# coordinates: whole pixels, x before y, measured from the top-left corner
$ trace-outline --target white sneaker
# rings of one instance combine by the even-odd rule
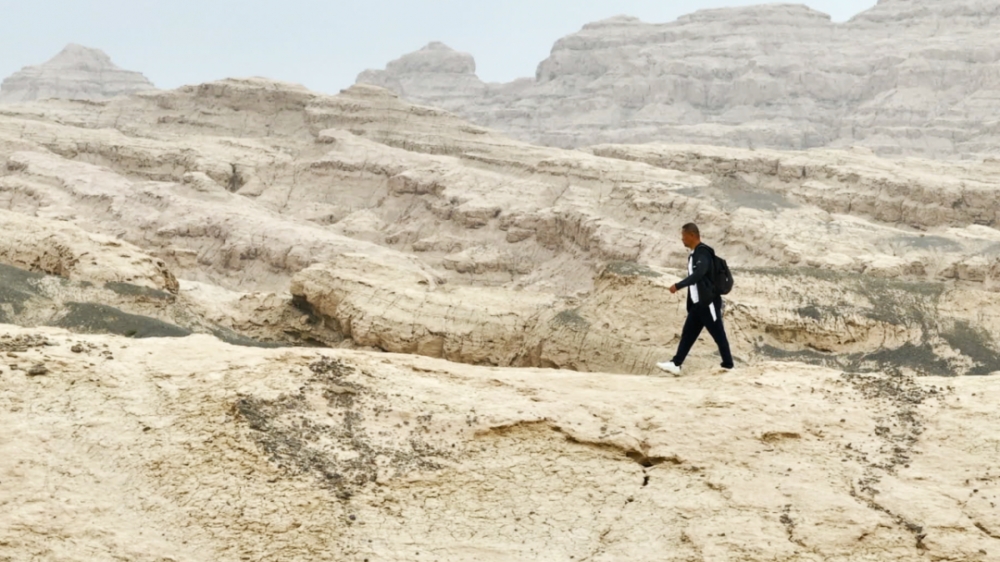
[[[656,366],[660,369],[674,375],[680,375],[681,371],[681,367],[674,364],[672,360],[667,362],[657,363]]]

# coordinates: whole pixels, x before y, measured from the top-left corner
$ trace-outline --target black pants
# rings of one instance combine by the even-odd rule
[[[716,320],[712,319],[712,312],[708,306],[697,305],[688,301],[688,315],[683,330],[677,353],[673,359],[673,363],[678,367],[682,365],[691,349],[705,327],[718,346],[724,368],[733,368],[734,364],[728,340],[725,331],[721,312],[722,308],[721,298],[717,298],[711,305],[715,310]]]

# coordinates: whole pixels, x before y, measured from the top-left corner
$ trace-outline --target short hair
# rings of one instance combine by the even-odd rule
[[[700,238],[700,231],[698,226],[694,223],[688,223],[683,226],[681,230],[685,233],[692,234]]]

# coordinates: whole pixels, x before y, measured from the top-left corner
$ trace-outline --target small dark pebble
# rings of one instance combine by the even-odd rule
[[[43,364],[38,364],[31,367],[27,372],[28,376],[38,376],[47,374],[49,371],[47,367]]]
[[[80,344],[76,344],[71,347],[71,351],[74,353],[80,353],[84,351],[84,347]]]

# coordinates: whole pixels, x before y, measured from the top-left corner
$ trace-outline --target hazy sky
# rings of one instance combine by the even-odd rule
[[[301,83],[315,90],[333,93],[352,84],[358,73],[368,68],[383,68],[385,63],[436,40],[475,55],[478,76],[487,81],[505,81],[532,75],[558,38],[579,30],[583,24],[619,14],[633,15],[647,22],[665,23],[698,9],[763,3],[747,0],[226,0],[0,0],[0,79],[27,65],[43,63],[71,42],[102,49],[122,68],[141,71],[161,89],[237,76],[261,76]],[[875,5],[876,0],[805,0],[805,4],[831,15],[835,21],[843,21]]]

